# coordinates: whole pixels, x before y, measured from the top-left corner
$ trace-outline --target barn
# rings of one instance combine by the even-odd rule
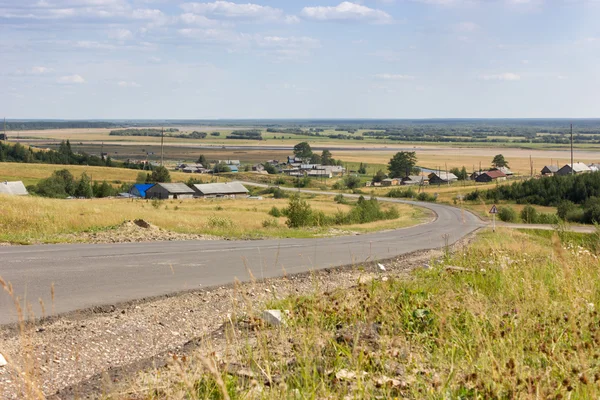
[[[200,184],[193,185],[194,192],[195,192],[194,196],[202,198],[207,197],[221,197],[234,198],[237,196],[247,196],[249,192],[241,183],[235,182],[228,183],[222,183]]]
[[[146,198],[155,199],[190,199],[194,197],[194,190],[182,183],[157,183],[146,191]]]
[[[5,181],[0,183],[0,194],[12,195],[16,195],[21,196],[29,194],[27,190],[22,181],[18,181],[10,182]]]
[[[477,182],[484,183],[488,183],[494,181],[499,181],[506,180],[507,176],[502,171],[498,170],[491,170],[482,173],[474,180]]]

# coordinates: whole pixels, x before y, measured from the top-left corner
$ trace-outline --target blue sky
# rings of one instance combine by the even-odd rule
[[[364,0],[360,1],[300,0],[193,1],[173,0],[0,0],[0,116],[15,118],[321,118],[600,117],[600,0]]]

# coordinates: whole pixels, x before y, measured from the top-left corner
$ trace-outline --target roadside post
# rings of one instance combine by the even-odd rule
[[[495,222],[496,217],[495,217],[498,212],[496,205],[493,205],[489,212],[491,215],[492,213],[493,225],[493,232],[495,232],[496,225]]]

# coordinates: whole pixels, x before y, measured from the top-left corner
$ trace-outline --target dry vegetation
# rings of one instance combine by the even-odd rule
[[[263,322],[251,300],[242,293],[234,293],[234,309],[239,310],[223,320],[223,339],[228,343],[215,353],[215,336],[207,336],[199,351],[190,357],[176,358],[166,368],[146,372],[124,390],[105,396],[110,399],[234,399],[253,398],[270,399],[293,398],[329,399],[356,398],[451,398],[472,399],[597,398],[600,394],[600,301],[598,267],[598,235],[584,236],[562,232],[525,233],[514,231],[502,231],[498,234],[483,233],[472,247],[433,263],[430,268],[416,271],[408,278],[384,274],[374,279],[360,279],[355,287],[328,291],[316,285],[313,293],[272,300],[265,307],[290,311],[284,326],[274,327]]]
[[[422,222],[430,217],[426,211],[406,205],[396,205],[401,217],[394,220],[373,222],[368,224],[337,226],[335,230],[327,228],[288,229],[285,224],[285,217],[273,218],[267,213],[273,207],[285,208],[289,202],[285,199],[265,199],[261,201],[249,199],[205,199],[160,201],[111,199],[65,200],[30,197],[10,197],[1,196],[2,206],[0,213],[0,242],[31,244],[77,241],[77,233],[111,229],[120,226],[124,221],[142,219],[160,228],[170,231],[187,234],[204,234],[230,238],[254,239],[268,237],[312,237],[339,233],[364,232],[405,227]],[[334,203],[331,197],[319,196],[311,199],[311,207],[331,215],[338,210],[347,211],[350,206]],[[383,209],[393,206],[386,204],[382,204]]]

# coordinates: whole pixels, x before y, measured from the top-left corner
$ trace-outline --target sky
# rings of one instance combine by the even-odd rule
[[[600,118],[600,0],[257,0],[233,1],[135,0],[0,0],[0,117],[15,118],[108,119],[323,118]]]

